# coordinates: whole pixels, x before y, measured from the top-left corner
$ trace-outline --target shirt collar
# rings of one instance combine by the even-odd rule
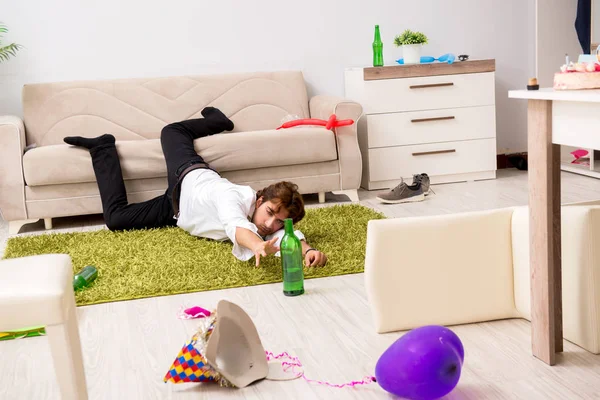
[[[256,191],[252,190],[253,194],[253,195],[250,207],[249,208],[248,220],[251,221],[256,208],[256,202],[257,200],[256,195]]]

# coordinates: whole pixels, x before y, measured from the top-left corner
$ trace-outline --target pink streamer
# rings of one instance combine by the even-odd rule
[[[201,307],[195,306],[184,310],[182,308],[178,313],[178,318],[181,319],[192,319],[209,317],[211,314],[211,312]]]
[[[302,376],[304,380],[310,383],[316,383],[318,384],[336,388],[343,388],[347,386],[352,387],[359,385],[364,385],[376,382],[376,378],[372,376],[366,376],[360,381],[353,381],[348,383],[340,384],[335,384],[323,381],[309,379],[305,375],[303,371],[301,376]],[[282,366],[284,367],[284,371],[287,372],[291,368],[292,372],[296,373],[295,368],[297,367],[299,368],[303,366],[298,358],[290,356],[286,351],[278,355],[275,355],[271,352],[267,351],[266,353],[268,361],[281,359],[282,358],[287,358],[293,362],[282,362]]]
[[[278,360],[284,358],[291,360],[291,362],[284,361],[282,364],[283,370],[286,372],[290,370],[297,375],[295,368],[303,368],[303,365],[297,357],[292,357],[286,352],[276,355],[275,356],[272,352],[266,351],[267,361]],[[320,384],[335,388],[354,387],[358,385],[366,385],[377,381],[374,376],[366,376],[360,381],[354,381],[342,384],[335,384],[323,381],[309,379],[305,375],[303,371],[300,376],[307,382]],[[203,308],[196,306],[183,310],[183,306],[178,313],[178,319],[191,319],[209,317],[211,312]]]

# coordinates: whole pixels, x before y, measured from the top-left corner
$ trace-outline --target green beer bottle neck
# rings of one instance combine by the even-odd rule
[[[292,234],[294,233],[293,220],[290,218],[288,218],[284,220],[285,233]]]
[[[375,35],[374,40],[376,43],[380,43],[381,41],[379,25],[376,25],[375,28]]]

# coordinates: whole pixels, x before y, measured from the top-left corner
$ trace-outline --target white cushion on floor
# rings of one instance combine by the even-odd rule
[[[514,306],[513,293],[511,237],[511,221],[512,209],[488,211],[428,217],[375,220],[369,221],[365,267],[366,289],[377,332],[385,332],[410,329],[429,324],[456,324],[515,317],[517,313]]]
[[[586,203],[563,206],[561,210],[562,269],[563,335],[566,339],[594,353],[600,353],[600,206],[591,206]],[[531,321],[531,314],[529,232],[529,215],[527,207],[520,207],[515,210],[512,223],[515,288],[515,301],[518,311],[525,318]]]

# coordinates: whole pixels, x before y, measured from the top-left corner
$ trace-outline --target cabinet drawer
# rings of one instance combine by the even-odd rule
[[[363,91],[360,101],[366,114],[411,111],[490,105],[495,105],[495,99],[494,72],[482,73],[411,78],[387,79],[364,82]]]
[[[494,138],[496,135],[495,106],[481,106],[476,107],[436,110],[400,113],[367,115],[368,144],[369,148],[432,143],[489,138]]]
[[[430,144],[369,149],[369,177],[371,181],[379,181],[394,180],[420,173],[426,173],[430,175],[447,175],[496,170],[496,138],[466,141]]]

